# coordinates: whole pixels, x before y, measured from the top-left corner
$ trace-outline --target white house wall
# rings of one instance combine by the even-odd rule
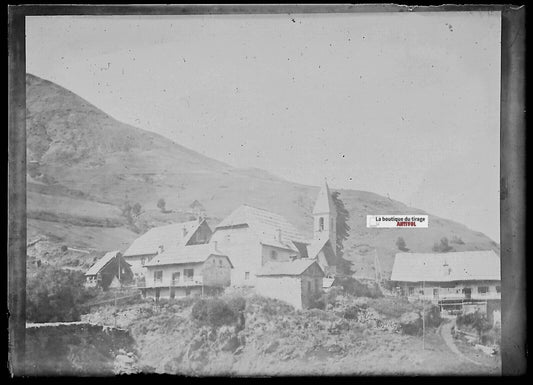
[[[297,309],[302,309],[302,297],[300,277],[294,276],[263,276],[257,278],[255,289],[256,293],[262,296],[281,300],[292,305]]]
[[[261,266],[262,250],[258,239],[248,227],[227,229],[216,229],[211,238],[211,243],[217,242],[217,249],[224,254],[228,256],[231,262],[234,267],[231,272],[231,286],[251,286],[255,285],[255,274]],[[248,271],[248,279],[245,278]]]

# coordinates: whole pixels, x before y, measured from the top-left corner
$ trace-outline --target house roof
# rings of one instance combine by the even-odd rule
[[[329,240],[329,238],[328,237],[324,237],[322,238],[318,238],[311,241],[307,248],[308,257],[311,258],[315,258]]]
[[[323,214],[335,212],[335,205],[332,198],[327,181],[324,181],[324,184],[321,189],[317,197],[313,211],[313,214]]]
[[[167,265],[194,263],[204,263],[210,256],[214,255],[227,258],[231,266],[233,266],[229,257],[215,248],[213,243],[206,244],[181,246],[161,253],[157,255],[150,261],[144,265],[145,267]]]
[[[429,281],[434,282],[445,282],[475,280],[500,280],[500,258],[495,252],[491,250],[485,251],[474,251],[442,253],[398,253],[395,257],[391,278],[392,281],[415,282]]]
[[[296,259],[296,260],[284,262],[269,262],[262,266],[262,267],[256,275],[259,276],[287,275],[290,276],[298,276],[304,273],[310,266],[314,264],[322,271],[322,270],[318,264],[315,260],[307,259]]]
[[[104,267],[116,257],[121,257],[121,254],[119,250],[108,252],[104,255],[104,256],[94,263],[85,274],[86,276],[95,275],[99,273]],[[123,263],[127,264],[128,263],[124,261]]]
[[[215,229],[222,229],[228,227],[243,225],[248,225],[251,229],[259,238],[262,244],[288,249],[296,252],[300,252],[293,242],[308,243],[303,235],[290,223],[282,216],[266,210],[260,209],[246,205],[242,205],[235,210],[218,225]]]
[[[135,240],[124,253],[124,256],[146,255],[157,254],[159,246],[163,246],[164,250],[186,244],[203,222],[196,221],[192,221],[156,227],[149,230],[144,234]]]

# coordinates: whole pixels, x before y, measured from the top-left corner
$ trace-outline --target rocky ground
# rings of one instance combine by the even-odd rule
[[[401,330],[404,322],[417,322],[413,315],[400,317],[383,314],[370,306],[378,300],[340,296],[324,310],[317,309],[298,311],[278,301],[245,294],[246,302],[244,328],[233,325],[213,327],[198,324],[191,316],[191,310],[195,300],[190,298],[157,304],[145,301],[117,308],[116,312],[112,306],[103,307],[83,317],[88,321],[112,324],[116,320],[117,326],[127,328],[136,342],[137,356],[121,359],[130,362],[135,361],[133,371],[196,375],[312,375],[405,374],[498,374],[500,370],[499,357],[492,357],[484,361],[489,365],[479,366],[462,360],[448,348],[435,328],[427,328],[425,336],[404,334]],[[229,293],[225,298],[237,295]]]

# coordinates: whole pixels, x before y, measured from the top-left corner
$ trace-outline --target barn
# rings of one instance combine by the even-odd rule
[[[99,286],[106,290],[112,286],[119,286],[132,280],[133,276],[130,266],[119,251],[113,251],[107,253],[100,259],[85,273],[86,279],[85,287],[95,287]]]

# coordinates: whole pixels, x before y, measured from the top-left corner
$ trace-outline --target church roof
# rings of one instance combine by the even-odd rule
[[[235,210],[218,225],[215,229],[221,229],[229,227],[244,225],[248,225],[253,232],[259,237],[261,243],[267,245],[299,252],[299,250],[293,242],[308,244],[304,236],[290,223],[282,216],[271,212],[246,205],[242,205]]]
[[[319,193],[313,210],[313,214],[322,214],[331,213],[335,212],[335,205],[331,196],[331,193],[328,186],[327,181],[324,181],[324,184],[321,189]]]
[[[124,253],[124,257],[139,255],[144,255],[157,254],[159,246],[163,246],[164,250],[182,245],[186,245],[190,239],[201,225],[202,225],[203,221],[194,220],[192,221],[156,227],[149,230],[144,234],[135,240],[131,245]]]

